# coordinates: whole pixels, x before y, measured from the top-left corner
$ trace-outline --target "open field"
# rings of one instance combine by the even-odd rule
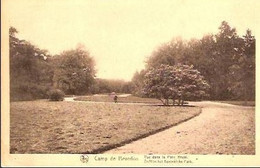
[[[246,105],[244,101],[219,101],[222,103],[226,103],[235,105],[248,106],[255,106],[255,101],[247,101],[247,103]]]
[[[118,101],[120,103],[144,103],[161,104],[162,102],[160,100],[152,98],[143,98],[130,95],[131,96],[124,97],[120,97],[120,95],[119,94]],[[114,96],[103,95],[105,96],[83,96],[75,98],[74,100],[81,101],[87,101],[104,102],[114,102],[113,97]]]
[[[10,153],[45,153],[49,154],[54,153],[99,153],[104,151],[130,142],[157,132],[170,127],[200,114],[202,108],[196,107],[167,107],[143,105],[130,105],[124,104],[102,103],[67,102],[50,102],[46,100],[36,101],[11,102],[10,120]]]

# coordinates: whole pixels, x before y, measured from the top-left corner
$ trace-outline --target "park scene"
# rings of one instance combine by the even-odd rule
[[[32,17],[43,21],[36,21],[31,27],[23,26],[29,18],[19,18],[18,14],[13,16],[14,20],[9,28],[10,101],[10,154],[17,154],[167,154],[236,155],[255,155],[255,44],[256,40],[250,23],[243,22],[243,30],[238,22],[232,21],[240,18],[218,17],[212,29],[188,27],[196,33],[200,32],[200,36],[186,36],[187,32],[180,20],[188,24],[187,18],[178,15],[176,19],[180,29],[184,34],[176,33],[177,29],[157,26],[168,22],[163,16],[171,16],[170,7],[159,12],[148,6],[145,12],[141,10],[143,6],[136,3],[125,3],[121,2],[117,4],[104,2],[97,5],[96,11],[91,9],[94,3],[75,4],[61,7],[56,5],[58,11],[64,11],[64,7],[69,8],[62,14],[52,15],[54,5],[43,2],[49,14],[49,19],[40,14],[42,9],[38,5],[39,14]],[[65,39],[65,34],[79,33],[89,33],[87,38],[91,43],[83,42],[80,34]],[[48,26],[54,26],[50,30],[58,36],[44,34]],[[60,23],[66,25],[58,30],[55,26]],[[79,10],[82,5],[90,10]],[[143,22],[149,27],[156,27],[147,30]],[[166,38],[161,38],[166,29],[169,34],[164,33]],[[193,7],[194,11],[201,9],[198,7]],[[102,11],[108,15],[98,15]],[[56,38],[60,38],[60,43],[56,42]],[[31,3],[32,8],[38,6]],[[207,18],[205,24],[210,23]],[[76,7],[80,12],[75,12]],[[176,5],[174,0],[171,4]],[[75,17],[70,16],[73,12]],[[136,24],[139,29],[135,29]]]

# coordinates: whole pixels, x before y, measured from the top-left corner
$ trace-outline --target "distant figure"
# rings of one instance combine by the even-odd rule
[[[117,103],[117,100],[118,98],[116,94],[114,97],[114,102]]]

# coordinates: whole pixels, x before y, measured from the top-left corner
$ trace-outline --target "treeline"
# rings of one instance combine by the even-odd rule
[[[250,30],[247,30],[244,36],[240,37],[237,33],[235,28],[231,28],[227,22],[223,21],[219,27],[219,31],[216,35],[210,34],[205,36],[201,39],[193,39],[189,41],[185,41],[181,39],[174,39],[171,41],[162,45],[155,50],[146,62],[146,68],[140,71],[135,73],[132,79],[132,83],[134,88],[133,93],[142,97],[142,90],[144,83],[144,77],[149,68],[157,68],[161,66],[161,64],[173,66],[179,64],[192,65],[203,75],[210,86],[209,93],[210,97],[209,98],[213,100],[255,100],[255,39]]]
[[[12,27],[9,30],[10,58],[10,92],[11,100],[29,100],[49,97],[48,93],[52,88],[57,88],[70,95],[77,95],[118,92],[119,93],[132,93],[139,96],[145,96],[144,92],[144,83],[145,75],[149,69],[156,69],[162,65],[166,65],[175,66],[179,64],[192,66],[199,71],[209,85],[208,93],[211,100],[255,100],[255,39],[250,30],[247,30],[244,36],[240,37],[237,33],[235,28],[230,27],[228,23],[224,21],[220,25],[218,34],[209,34],[200,39],[193,39],[189,41],[185,41],[181,39],[175,39],[158,47],[146,61],[146,65],[145,69],[135,73],[130,83],[120,80],[114,80],[100,79],[96,78],[95,61],[88,52],[81,47],[71,50],[65,51],[58,55],[50,55],[47,50],[42,50],[25,40],[21,40],[16,37],[17,30]]]
[[[108,93],[112,92],[131,93],[130,83],[120,80],[115,80],[97,79],[95,76],[96,72],[95,67],[95,62],[88,52],[81,47],[79,47],[74,50],[65,51],[58,55],[51,56],[47,50],[42,50],[25,40],[21,40],[15,36],[18,32],[13,26],[9,30],[10,62],[10,95],[11,101],[22,100],[31,100],[35,99],[48,98],[48,92],[54,89],[61,89],[65,94],[72,95],[80,95],[98,93]]]
[[[131,93],[133,89],[132,86],[131,82],[127,82],[123,80],[112,80],[96,78],[95,81],[95,82],[91,90],[91,92],[96,94],[99,93],[109,93],[113,92],[120,93]]]

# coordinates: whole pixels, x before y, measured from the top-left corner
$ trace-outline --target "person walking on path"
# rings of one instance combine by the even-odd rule
[[[117,103],[117,100],[118,98],[116,94],[114,97],[114,102]]]

